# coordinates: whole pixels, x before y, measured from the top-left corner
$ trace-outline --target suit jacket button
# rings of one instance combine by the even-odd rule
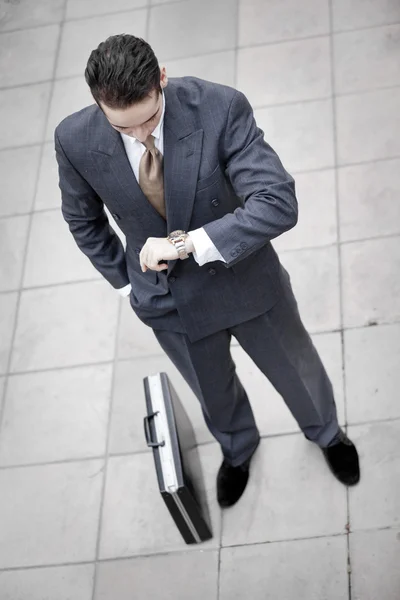
[[[141,251],[142,250],[138,247],[135,248],[135,252],[138,256],[139,255]]]
[[[116,213],[112,213],[112,217],[117,221],[120,220],[120,216]]]
[[[172,276],[169,278],[169,282],[174,283],[176,281],[176,277],[175,276]]]
[[[213,268],[209,268],[208,271],[209,274],[211,275],[215,275],[217,271]]]
[[[214,207],[215,207],[219,206],[220,202],[219,200],[215,198],[215,200],[214,198],[211,202]]]

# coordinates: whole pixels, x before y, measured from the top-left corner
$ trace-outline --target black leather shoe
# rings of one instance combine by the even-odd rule
[[[355,446],[342,431],[338,443],[332,446],[326,448],[322,448],[323,453],[330,469],[336,478],[342,483],[349,486],[357,484],[360,479],[359,457]]]
[[[229,507],[235,504],[241,497],[246,487],[249,477],[249,469],[250,461],[246,461],[243,465],[233,467],[224,460],[219,470],[217,477],[217,497],[219,505],[223,508]]]
[[[249,477],[250,463],[260,443],[260,439],[259,437],[257,443],[250,457],[245,462],[238,466],[234,467],[232,466],[224,459],[217,476],[217,497],[219,505],[223,508],[229,507],[235,504],[241,497],[246,487]]]

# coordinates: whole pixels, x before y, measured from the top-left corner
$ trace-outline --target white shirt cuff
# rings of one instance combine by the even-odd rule
[[[125,286],[124,287],[117,290],[119,294],[123,297],[125,297],[129,296],[132,288],[130,283]]]
[[[226,262],[204,229],[203,227],[187,233],[193,242],[194,248],[193,256],[200,267],[209,262],[219,261]]]

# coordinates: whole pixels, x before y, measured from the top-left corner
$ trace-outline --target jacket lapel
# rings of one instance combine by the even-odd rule
[[[171,82],[165,90],[166,106],[164,128],[164,187],[167,217],[167,227],[169,232],[179,229],[187,231],[189,226],[192,213],[196,189],[202,149],[203,133],[202,129],[194,131],[192,125],[187,119],[176,92],[175,86]],[[171,261],[168,267],[170,272],[177,261]]]
[[[149,235],[156,237],[164,237],[166,233],[166,225],[165,221],[148,201],[137,181],[128,159],[122,139],[119,133],[111,127],[99,109],[100,122],[98,131],[94,135],[91,145],[92,152],[98,165],[102,177],[107,187],[112,193],[113,198],[123,210],[123,214],[131,214],[140,222],[143,229]]]
[[[101,176],[116,202],[121,206],[125,213],[132,213],[142,225],[145,231],[151,231],[153,237],[163,237],[169,232],[179,229],[187,230],[189,226],[194,202],[201,156],[203,136],[203,129],[195,130],[186,110],[182,108],[174,83],[170,83],[165,89],[166,108],[164,119],[164,188],[167,218],[167,224],[147,200],[140,187],[131,168],[120,134],[111,127],[100,109],[96,112],[91,132],[90,148],[96,160]]]
[[[193,207],[201,156],[203,133],[202,129],[194,131],[189,122],[185,118],[185,112],[183,111],[174,86],[171,84],[165,89],[166,103],[164,130],[164,186],[167,216],[168,230],[182,229],[186,231],[189,225]]]

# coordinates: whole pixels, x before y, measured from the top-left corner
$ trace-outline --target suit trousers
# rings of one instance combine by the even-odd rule
[[[231,339],[233,335],[242,347],[283,398],[306,438],[316,443],[321,447],[327,447],[336,441],[339,431],[339,427],[332,386],[324,367],[308,333],[302,323],[288,274],[282,270],[283,293],[271,310],[260,316],[192,343],[185,334],[171,331],[154,330],[158,342],[182,375],[200,401],[204,417],[209,430],[221,446],[224,457],[231,466],[238,466],[252,455],[259,442],[259,434],[247,394],[237,375],[235,366],[230,351]]]

